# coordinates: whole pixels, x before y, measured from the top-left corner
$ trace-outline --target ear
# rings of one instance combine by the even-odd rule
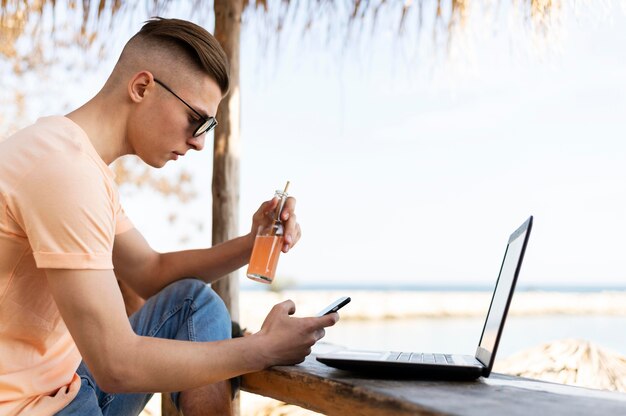
[[[128,92],[130,99],[134,102],[141,102],[145,97],[150,89],[155,86],[153,74],[148,71],[142,71],[135,74],[130,80],[128,84]]]

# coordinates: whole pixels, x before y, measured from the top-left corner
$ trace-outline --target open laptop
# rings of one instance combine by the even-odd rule
[[[458,380],[471,380],[481,376],[488,377],[493,366],[500,338],[521,266],[534,218],[531,216],[510,236],[492,298],[491,303],[475,355],[438,354],[411,352],[341,350],[316,356],[317,360],[327,365],[341,369],[365,373],[370,375],[411,377],[431,379]]]

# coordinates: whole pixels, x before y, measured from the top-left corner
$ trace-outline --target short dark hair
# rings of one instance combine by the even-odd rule
[[[229,89],[229,66],[227,56],[216,38],[205,29],[191,22],[178,19],[169,19],[158,17],[154,17],[146,21],[141,29],[133,38],[172,44],[182,50],[196,67],[210,76],[216,81],[223,95],[226,95]]]

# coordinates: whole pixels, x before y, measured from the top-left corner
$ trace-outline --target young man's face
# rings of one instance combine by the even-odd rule
[[[176,160],[190,150],[201,150],[204,146],[207,132],[194,138],[195,131],[211,117],[215,117],[219,103],[222,97],[220,89],[216,82],[207,76],[198,77],[185,81],[186,77],[166,76],[162,77],[154,75],[158,82],[151,81],[146,88],[146,95],[135,113],[130,128],[130,135],[129,140],[135,154],[141,158],[148,165],[159,168],[163,166],[170,160]]]

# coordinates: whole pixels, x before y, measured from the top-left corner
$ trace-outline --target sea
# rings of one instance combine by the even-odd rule
[[[421,286],[393,285],[361,286],[335,285],[290,287],[285,293],[286,297],[296,299],[301,303],[322,303],[323,293],[342,294],[349,295],[354,292],[353,303],[357,303],[360,298],[372,304],[371,309],[382,307],[376,303],[378,298],[393,296],[401,300],[409,310],[417,305],[410,305],[410,298],[421,299],[432,294],[445,299],[450,294],[469,303],[479,301],[486,304],[484,312],[479,313],[426,316],[412,316],[388,319],[371,319],[361,311],[357,320],[348,311],[351,305],[346,306],[343,313],[347,316],[334,327],[328,328],[323,342],[354,348],[374,350],[416,351],[473,354],[479,342],[492,288],[486,286],[466,285],[443,285]],[[502,359],[514,354],[549,342],[567,339],[583,340],[626,357],[626,306],[610,310],[609,314],[603,307],[610,302],[623,304],[622,299],[626,299],[626,286],[605,286],[518,286],[515,295],[522,299],[536,299],[544,305],[535,305],[536,309],[530,313],[512,313],[507,319],[498,349],[498,358]],[[242,288],[242,299],[250,299],[268,287],[261,285]],[[566,313],[540,312],[555,310],[549,306],[557,302],[570,302]],[[520,311],[514,295],[511,310]],[[281,299],[280,290],[271,299],[272,303]],[[562,304],[557,310],[565,309]],[[326,304],[320,304],[320,309]]]

